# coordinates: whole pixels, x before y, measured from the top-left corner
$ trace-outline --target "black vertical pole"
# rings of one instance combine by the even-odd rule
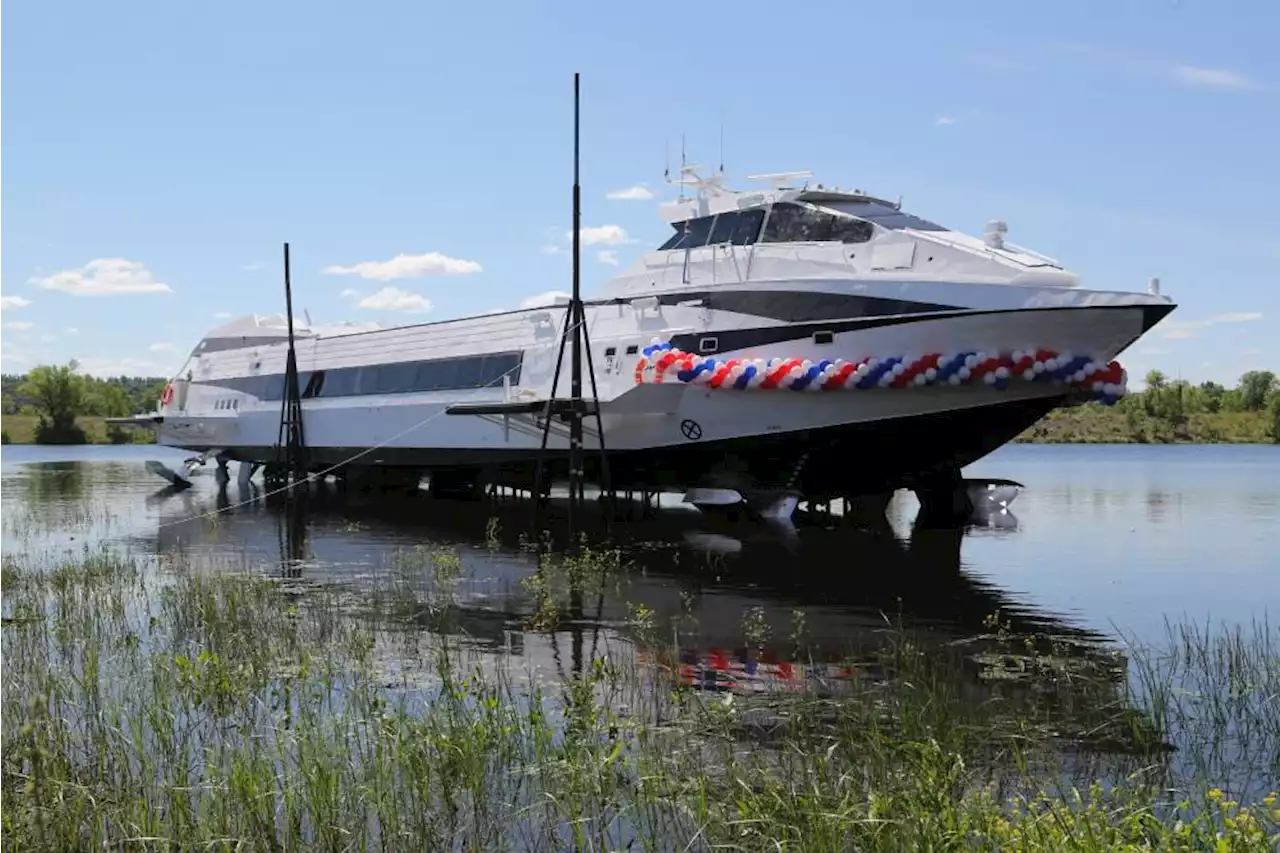
[[[283,400],[281,429],[286,447],[286,464],[287,474],[295,483],[302,479],[305,466],[303,457],[304,445],[296,359],[291,285],[289,245],[286,241],[283,247],[284,275],[288,337],[288,347],[286,356],[285,385],[282,396]]]
[[[583,418],[581,330],[585,319],[580,290],[580,246],[581,206],[579,172],[580,141],[579,74],[574,73],[574,155],[572,269],[572,297],[570,307],[570,318],[574,325],[572,343],[571,386],[570,390],[572,411],[570,426],[570,513],[582,498],[583,490]]]

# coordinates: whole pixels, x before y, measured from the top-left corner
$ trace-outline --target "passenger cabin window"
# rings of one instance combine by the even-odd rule
[[[827,242],[860,243],[870,241],[875,228],[868,222],[849,217],[824,212],[807,205],[780,202],[772,207],[765,225],[762,242]]]
[[[737,212],[731,242],[735,245],[749,245],[755,243],[759,237],[762,226],[764,222],[766,211],[762,208],[755,208]]]
[[[662,246],[659,250],[682,249],[689,249],[698,248],[706,244],[711,232],[714,217],[707,216],[698,218],[681,223],[676,223],[677,233]]]
[[[676,233],[660,247],[659,251],[696,248],[706,245],[718,245],[728,243],[736,245],[749,245],[756,242],[765,219],[765,208],[754,208],[746,210],[722,213],[716,216],[699,218],[674,224]]]
[[[717,245],[729,243],[736,224],[738,213],[734,211],[720,214],[716,216],[708,241],[708,245]]]

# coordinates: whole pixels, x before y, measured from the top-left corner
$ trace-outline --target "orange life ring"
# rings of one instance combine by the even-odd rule
[[[167,384],[162,394],[161,401],[162,406],[166,406],[170,404],[173,398],[173,387],[171,384]]]

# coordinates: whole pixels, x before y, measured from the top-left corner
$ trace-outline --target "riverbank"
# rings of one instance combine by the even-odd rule
[[[1269,444],[1274,442],[1274,425],[1266,411],[1239,412],[1193,413],[1186,416],[1184,423],[1178,424],[1170,419],[1150,416],[1137,409],[1088,404],[1080,406],[1055,410],[1016,438],[1016,443],[1079,444],[1150,443],[1217,444]]]
[[[148,430],[127,427],[111,431],[104,417],[88,416],[81,416],[76,419],[77,426],[84,430],[89,444],[154,444],[154,433]],[[34,444],[36,428],[40,418],[35,415],[0,414],[0,430],[4,437],[3,444]],[[125,440],[112,440],[112,434],[120,435]]]
[[[190,571],[190,566],[104,552],[53,564],[7,555],[4,562],[3,825],[4,846],[54,850],[129,846],[257,849],[1018,850],[1208,849],[1271,850],[1280,838],[1280,809],[1274,792],[1280,659],[1270,626],[1211,635],[1194,626],[1174,627],[1162,650],[1067,648],[1063,638],[1012,635],[994,615],[987,634],[939,646],[925,635],[886,625],[882,645],[849,651],[845,675],[786,677],[754,675],[747,691],[724,686],[747,675],[721,671],[709,691],[669,638],[697,630],[686,613],[668,626],[640,605],[612,640],[589,639],[560,670],[534,674],[517,653],[458,640],[458,554],[420,547],[404,553],[377,593],[353,602],[344,586]],[[527,584],[528,607],[508,625],[511,633],[573,635],[576,609],[625,571],[616,554],[589,550],[572,557],[547,554]],[[803,611],[795,611],[791,638],[798,660],[810,659]],[[767,640],[748,612],[741,626],[747,658]]]

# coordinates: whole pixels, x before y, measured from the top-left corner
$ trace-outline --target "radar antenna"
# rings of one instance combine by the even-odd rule
[[[748,180],[765,181],[770,183],[775,191],[793,188],[792,182],[796,179],[813,177],[812,171],[800,171],[756,174],[746,176]]]

